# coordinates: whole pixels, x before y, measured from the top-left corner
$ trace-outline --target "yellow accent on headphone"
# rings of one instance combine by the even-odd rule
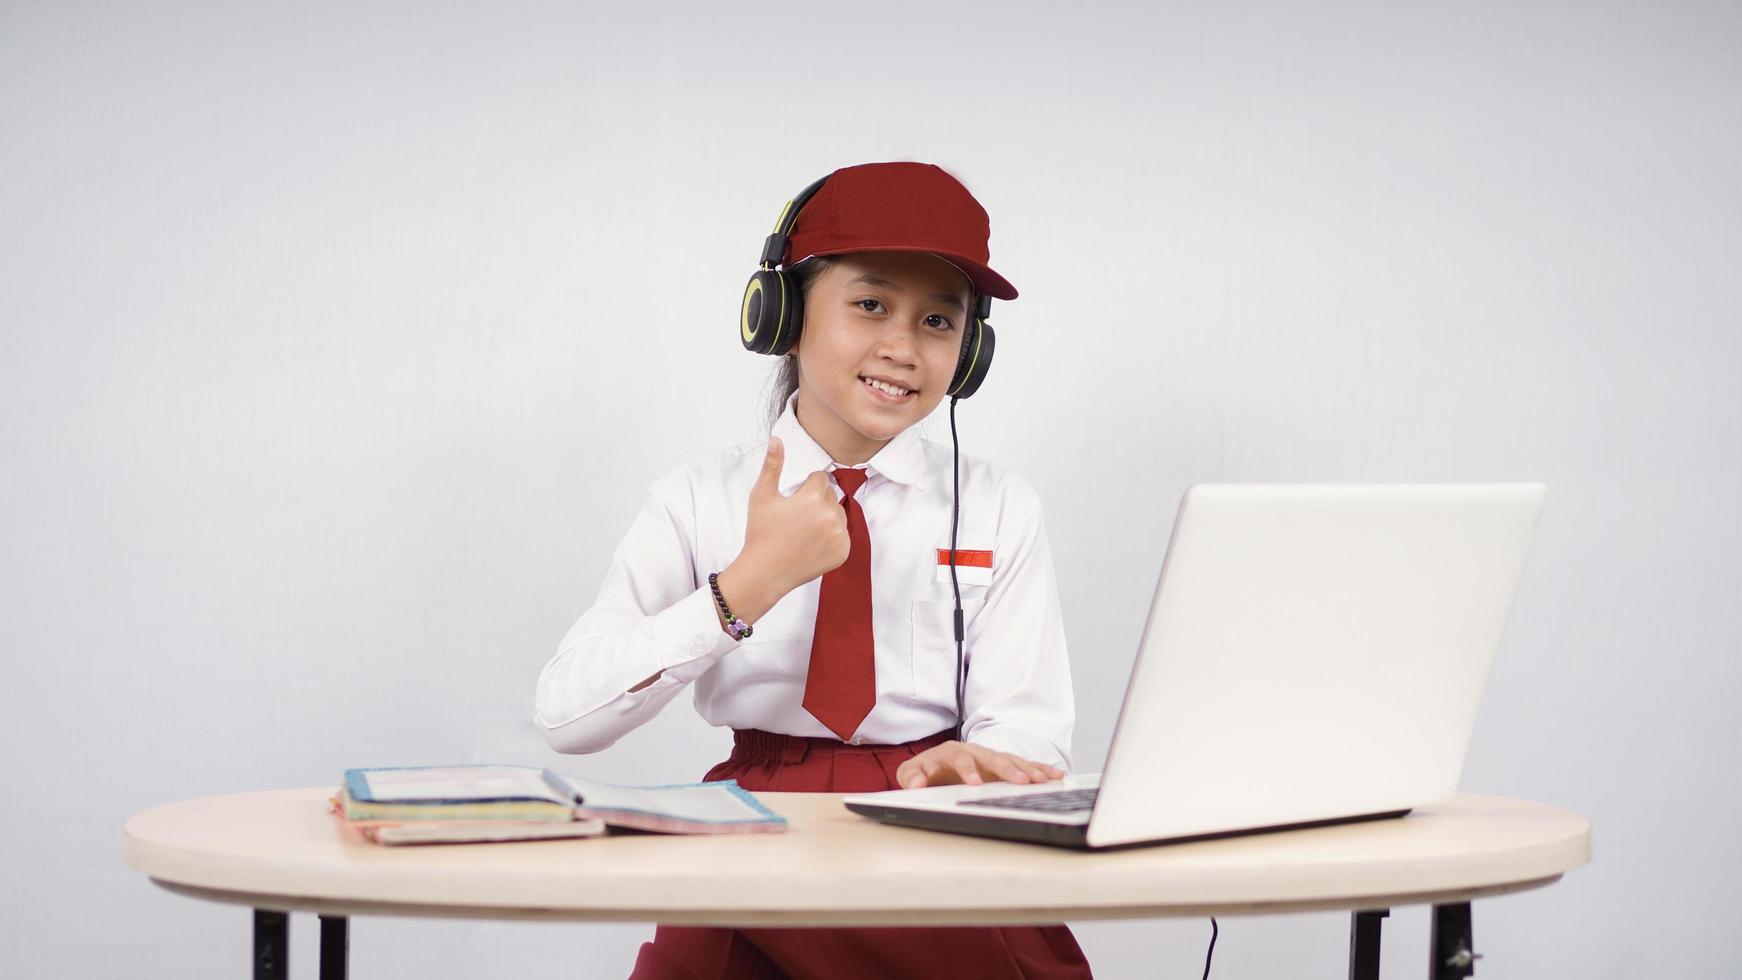
[[[786,324],[785,302],[787,289],[783,288],[780,293],[780,305],[779,316],[776,322],[777,333],[774,342],[770,347],[771,351],[778,349],[784,335],[784,328]]]
[[[745,292],[743,303],[741,309],[741,333],[744,344],[749,345],[754,342],[754,335],[751,331],[751,325],[748,319],[748,311],[753,294],[761,292],[761,280],[753,278]]]
[[[773,230],[773,234],[783,234],[782,229],[788,215],[792,208],[795,199],[789,199],[783,207]],[[772,264],[766,263],[761,267],[766,269],[772,268]]]
[[[977,363],[980,350],[982,346],[983,333],[981,327],[983,327],[983,321],[976,319],[975,344],[972,354],[962,377],[962,381],[948,393],[953,395],[962,388],[973,374],[973,368]]]

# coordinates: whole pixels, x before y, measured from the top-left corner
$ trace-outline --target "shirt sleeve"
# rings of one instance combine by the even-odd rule
[[[1014,474],[1005,474],[1009,484],[995,542],[995,571],[983,605],[968,625],[966,644],[970,654],[964,697],[964,741],[1070,770],[1070,745],[1074,719],[1074,698],[1055,574],[1038,492]]]
[[[567,632],[536,680],[533,720],[549,744],[560,753],[590,753],[609,747],[625,734],[654,717],[682,689],[738,644],[720,626],[710,586],[695,574],[693,507],[673,501],[680,471],[656,481],[613,556],[596,599]],[[629,689],[663,670],[659,680],[632,694]]]

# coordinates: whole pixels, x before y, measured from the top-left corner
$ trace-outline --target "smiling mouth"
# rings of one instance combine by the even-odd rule
[[[900,394],[894,393],[903,389],[862,378],[859,383],[868,390],[874,398],[891,403],[898,403],[911,399],[917,394],[917,390],[906,390]]]

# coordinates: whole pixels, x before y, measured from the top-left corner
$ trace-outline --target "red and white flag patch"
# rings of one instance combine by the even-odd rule
[[[957,549],[954,573],[957,584],[989,586],[992,580],[993,552],[989,550],[971,550]],[[953,580],[950,559],[950,549],[940,547],[937,551],[937,580],[948,585]]]

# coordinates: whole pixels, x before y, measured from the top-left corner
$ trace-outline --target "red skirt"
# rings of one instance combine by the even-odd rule
[[[974,927],[778,928],[734,929],[659,925],[653,941],[642,945],[630,980],[885,980],[898,977],[1003,980],[1090,978],[1088,962],[1067,926]],[[900,745],[848,745],[835,739],[786,736],[754,730],[736,730],[732,756],[706,773],[705,780],[736,779],[740,786],[753,791],[868,792],[899,788],[894,774],[903,761],[951,738],[953,730]]]

